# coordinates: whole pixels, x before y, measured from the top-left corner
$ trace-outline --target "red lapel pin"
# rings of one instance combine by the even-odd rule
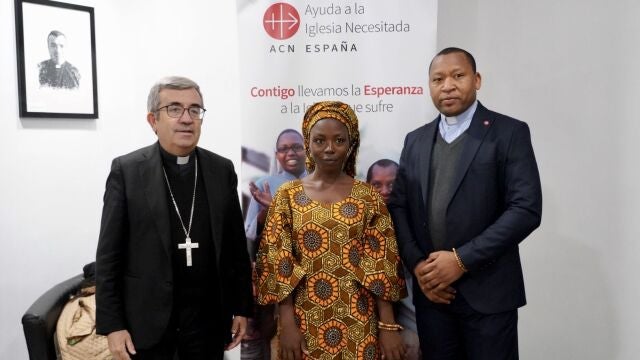
[[[487,126],[491,123],[487,120],[486,120],[483,122],[484,126]]]

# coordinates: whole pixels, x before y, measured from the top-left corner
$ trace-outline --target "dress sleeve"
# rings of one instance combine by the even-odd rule
[[[283,186],[277,192],[268,211],[265,228],[262,233],[257,256],[255,279],[257,290],[257,302],[261,304],[278,303],[282,301],[293,291],[305,274],[293,249],[292,222],[292,211],[287,187]]]
[[[369,204],[365,218],[363,238],[363,255],[361,261],[361,271],[356,272],[362,285],[378,297],[387,301],[397,301],[407,296],[407,292],[393,224],[390,215],[382,198],[376,191],[372,189],[372,198]]]

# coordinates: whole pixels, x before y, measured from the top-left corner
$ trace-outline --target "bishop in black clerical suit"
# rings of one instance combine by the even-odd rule
[[[107,180],[96,264],[97,294],[97,332],[108,336],[110,350],[116,359],[172,359],[176,351],[181,359],[222,359],[224,349],[236,346],[244,335],[247,317],[252,309],[251,269],[247,251],[242,217],[237,194],[237,178],[231,161],[197,146],[204,112],[201,93],[197,84],[186,78],[168,77],[155,84],[149,95],[147,120],[158,136],[157,143],[115,159]]]

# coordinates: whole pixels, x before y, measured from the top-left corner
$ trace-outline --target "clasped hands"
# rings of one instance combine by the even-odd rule
[[[421,290],[429,300],[435,303],[450,304],[455,297],[456,291],[450,285],[461,277],[464,273],[458,264],[453,252],[451,251],[438,251],[430,254],[428,258],[418,263],[414,269],[414,273],[416,277]]]

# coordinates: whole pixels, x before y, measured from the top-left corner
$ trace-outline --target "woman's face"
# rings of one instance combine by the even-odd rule
[[[286,171],[297,176],[298,176],[304,172],[305,162],[305,155],[303,141],[302,137],[298,134],[293,132],[288,132],[281,135],[276,146],[276,157],[281,167]]]
[[[320,120],[311,128],[310,135],[310,153],[316,164],[317,168],[329,170],[342,170],[349,152],[350,145],[347,127],[337,120],[329,118]]]

